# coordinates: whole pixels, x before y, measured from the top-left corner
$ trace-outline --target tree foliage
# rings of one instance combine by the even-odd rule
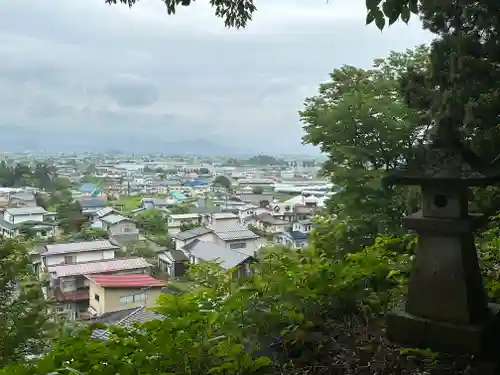
[[[329,200],[329,213],[338,219],[335,231],[327,230],[337,234],[336,244],[344,251],[353,247],[361,248],[370,244],[377,235],[405,233],[401,220],[404,215],[414,211],[418,202],[418,196],[413,189],[388,187],[382,181],[388,171],[403,165],[413,157],[413,148],[423,142],[426,126],[417,113],[407,106],[400,94],[400,79],[408,67],[413,66],[418,70],[425,67],[428,50],[423,46],[401,53],[392,52],[388,58],[376,60],[372,69],[366,70],[348,66],[337,69],[331,74],[331,81],[321,85],[316,96],[306,99],[304,108],[300,113],[306,133],[302,141],[318,146],[329,157],[323,169],[341,190]]]
[[[47,346],[48,328],[48,318],[45,313],[48,305],[43,296],[40,286],[36,283],[32,274],[31,263],[26,248],[22,243],[11,240],[0,241],[0,301],[0,358],[0,367],[18,361],[23,362],[26,356],[39,354]]]
[[[0,186],[9,187],[18,187],[33,186],[48,191],[55,191],[59,186],[60,182],[57,176],[55,168],[45,163],[37,163],[33,166],[22,164],[9,165],[4,161],[0,161]]]
[[[226,27],[244,28],[252,18],[252,14],[257,10],[253,0],[209,0],[210,5],[215,9],[215,15],[223,19]],[[168,14],[175,14],[179,6],[190,6],[195,0],[160,0],[165,3]],[[115,4],[119,3],[126,4],[130,7],[140,1],[136,0],[105,0],[106,3],[111,4]]]
[[[197,286],[182,295],[161,295],[157,311],[167,319],[142,324],[140,331],[113,330],[113,338],[107,341],[90,340],[86,331],[74,337],[63,338],[55,344],[48,355],[21,370],[18,366],[4,369],[4,374],[11,370],[26,374],[45,374],[63,367],[69,367],[88,374],[145,374],[170,373],[178,375],[189,374],[243,374],[272,373],[282,366],[288,366],[287,356],[291,351],[302,352],[309,350],[306,343],[310,334],[324,329],[327,322],[346,313],[362,316],[368,305],[373,316],[387,308],[391,296],[400,295],[400,283],[408,265],[409,255],[402,252],[386,258],[384,247],[386,242],[398,242],[398,239],[381,239],[374,248],[334,260],[311,248],[299,253],[283,249],[267,250],[260,264],[255,265],[254,276],[237,280],[214,264],[206,263],[193,269],[190,274]],[[396,268],[403,273],[393,272]]]
[[[213,182],[214,187],[215,186],[219,186],[229,190],[230,189],[232,185],[231,181],[228,177],[223,175],[218,175],[220,176],[216,176]]]
[[[139,228],[143,230],[147,233],[154,235],[163,234],[167,232],[167,225],[166,218],[164,213],[158,210],[154,209],[150,209],[139,213],[135,216],[135,220],[136,220]]]

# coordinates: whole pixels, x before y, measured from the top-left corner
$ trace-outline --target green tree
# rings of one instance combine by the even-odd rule
[[[222,187],[228,190],[231,189],[232,183],[231,185],[231,181],[227,176],[219,175],[220,176],[216,176],[213,182],[213,185]]]
[[[252,191],[253,191],[253,194],[262,194],[264,190],[261,186],[255,186]]]
[[[337,69],[331,74],[331,81],[320,86],[319,95],[306,99],[304,110],[300,112],[306,134],[303,139],[305,143],[317,145],[329,158],[324,167],[325,172],[330,176],[333,184],[342,189],[329,200],[329,212],[336,217],[337,247],[344,250],[368,246],[378,234],[406,233],[401,220],[404,215],[417,209],[418,200],[414,190],[406,188],[390,188],[383,185],[383,179],[390,170],[402,166],[413,157],[413,148],[422,141],[422,134],[425,129],[417,113],[409,108],[399,94],[401,76],[409,65],[419,67],[425,64],[428,53],[425,46],[403,53],[392,52],[388,58],[376,60],[372,69],[366,70],[348,66]]]
[[[500,77],[500,48],[497,43],[500,38],[500,28],[493,20],[500,15],[500,5],[492,1],[460,3],[456,1],[440,2],[422,2],[419,12],[425,28],[438,36],[432,43],[429,60],[425,70],[409,69],[402,82],[402,92],[409,106],[427,116],[428,120],[440,125],[440,130],[447,133],[438,135],[437,129],[433,129],[433,139],[439,138],[450,146],[465,153],[472,163],[480,168],[495,171],[500,167],[500,129],[498,125],[498,109],[500,105],[500,92],[496,84]],[[492,186],[487,189],[476,191],[475,195],[477,208],[488,216],[495,214],[500,208],[500,189]],[[475,153],[468,152],[463,145]]]
[[[12,240],[5,240],[0,242],[0,298],[2,302],[0,306],[0,367],[19,361],[24,362],[25,356],[38,354],[46,348],[49,331],[48,318],[45,313],[48,305],[43,296],[40,286],[36,283],[32,274],[31,263],[25,246],[19,242]]]
[[[162,234],[167,232],[167,225],[165,215],[164,213],[158,210],[154,209],[150,209],[139,213],[135,216],[138,226],[146,232],[155,235]]]
[[[81,215],[80,210],[79,203],[68,200],[60,203],[57,208],[58,215],[59,221],[59,225],[63,230],[66,234],[80,232],[87,221],[85,217]]]

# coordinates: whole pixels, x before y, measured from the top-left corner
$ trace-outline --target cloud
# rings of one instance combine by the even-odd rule
[[[131,9],[122,5],[108,6],[101,0],[5,0],[0,15],[0,126],[11,129],[11,138],[21,144],[58,149],[72,144],[77,148],[134,150],[139,149],[162,150],[162,143],[194,138],[264,152],[296,152],[299,148],[302,132],[297,113],[305,97],[313,94],[334,68],[347,64],[367,67],[374,58],[386,56],[390,50],[402,50],[430,40],[417,23],[395,25],[381,33],[373,26],[364,26],[365,13],[364,0],[339,1],[309,0],[260,0],[254,19],[245,30],[229,30],[224,28],[222,20],[216,18],[207,1],[198,1],[190,7],[179,9],[175,16],[168,16],[160,0],[142,0]]]

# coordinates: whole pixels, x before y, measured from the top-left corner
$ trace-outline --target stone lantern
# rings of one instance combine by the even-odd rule
[[[387,324],[387,334],[390,341],[416,348],[429,348],[436,351],[474,353],[483,353],[496,327],[494,310],[488,304],[483,284],[474,241],[474,231],[481,225],[482,218],[468,213],[469,188],[489,185],[500,180],[499,176],[490,176],[480,172],[471,166],[464,153],[447,148],[428,148],[425,162],[415,165],[409,165],[406,170],[394,173],[391,177],[394,184],[420,186],[422,195],[421,210],[404,218],[406,226],[418,233],[418,243],[408,286],[408,292],[405,309],[388,313]]]

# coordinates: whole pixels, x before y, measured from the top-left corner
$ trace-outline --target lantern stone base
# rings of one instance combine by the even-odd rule
[[[488,356],[493,346],[499,331],[499,327],[497,315],[498,309],[498,305],[491,305],[490,308],[491,313],[489,318],[479,325],[458,325],[421,318],[400,310],[394,310],[387,315],[387,337],[389,341],[414,348],[424,349],[428,348],[434,351],[440,351],[450,353],[464,353]]]

